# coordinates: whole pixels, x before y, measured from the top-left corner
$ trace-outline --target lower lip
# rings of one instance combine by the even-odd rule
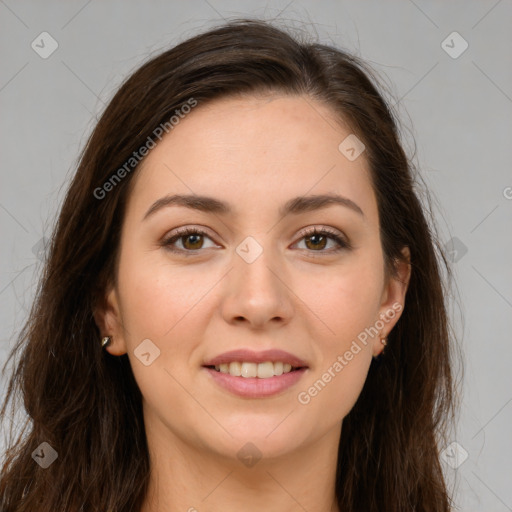
[[[236,395],[248,398],[263,398],[272,396],[280,393],[296,384],[304,374],[307,368],[303,368],[276,376],[264,379],[239,377],[219,372],[214,369],[204,367],[215,381],[218,385]]]

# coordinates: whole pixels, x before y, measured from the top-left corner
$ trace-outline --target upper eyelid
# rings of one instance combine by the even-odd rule
[[[309,236],[317,232],[324,232],[334,241],[339,244],[339,243],[334,237],[338,236],[348,248],[351,244],[348,238],[343,231],[337,229],[329,226],[317,225],[312,225],[301,229],[298,234],[298,238],[294,245],[301,241],[304,237]],[[208,228],[191,225],[192,226],[187,225],[176,228],[173,234],[166,235],[162,239],[162,243],[170,245],[170,241],[174,239],[173,243],[180,239],[180,238],[196,232],[202,236],[205,236],[209,238],[216,244],[215,236],[211,235]],[[194,251],[190,250],[189,252],[197,252],[200,250]],[[328,251],[318,251],[321,252],[330,252]]]
[[[164,235],[163,239],[170,239],[179,236],[183,236],[189,232],[198,232],[205,235],[209,236],[211,238],[215,238],[215,235],[212,235],[209,229],[205,227],[199,226],[190,225],[187,225],[176,228],[170,232],[171,234]],[[315,231],[325,231],[331,234],[340,236],[344,238],[348,238],[347,237],[344,232],[338,229],[333,227],[314,224],[300,229],[297,236],[304,236],[314,232]]]
[[[307,227],[303,228],[299,231],[299,236],[303,236],[307,235],[316,231],[324,231],[328,233],[328,234],[337,235],[341,237],[346,238],[346,236],[343,231],[339,230],[339,229],[327,226],[317,225],[312,225]]]

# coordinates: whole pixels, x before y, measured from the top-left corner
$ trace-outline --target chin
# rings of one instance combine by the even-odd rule
[[[281,416],[277,421],[274,415],[265,419],[261,418],[249,417],[240,423],[224,423],[231,436],[227,434],[215,439],[210,439],[208,444],[215,450],[230,458],[234,456],[239,459],[246,455],[261,456],[267,459],[280,457],[300,448],[303,443],[307,441],[309,431],[291,423],[286,425],[290,418],[285,419],[288,413]]]

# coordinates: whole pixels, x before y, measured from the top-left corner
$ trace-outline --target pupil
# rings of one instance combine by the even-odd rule
[[[325,243],[325,238],[323,235],[312,235],[308,237],[308,238],[310,242],[312,241],[314,247],[323,247]],[[324,240],[320,240],[320,239],[324,239]],[[321,243],[324,242],[324,244]]]
[[[193,240],[189,243],[194,246],[199,243],[200,243],[200,239],[202,235],[188,235],[186,238],[187,241],[190,241],[191,238]]]

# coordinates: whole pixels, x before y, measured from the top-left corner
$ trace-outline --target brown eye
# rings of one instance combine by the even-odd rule
[[[203,235],[199,234],[191,234],[183,236],[179,237],[182,239],[182,244],[184,248],[192,250],[196,249],[200,249],[203,241],[202,238]]]
[[[197,228],[186,228],[177,231],[177,232],[161,242],[161,245],[170,251],[190,255],[196,252],[200,253],[199,249],[210,248],[214,246],[213,241],[210,246],[204,247],[205,239],[212,240],[205,231]]]
[[[308,232],[303,233],[303,237],[299,243],[303,241],[306,248],[310,253],[331,254],[336,253],[344,249],[350,250],[351,246],[347,240],[341,235],[336,232],[333,232],[325,228],[320,229],[316,228]],[[334,247],[327,248],[329,241],[334,242]]]
[[[314,250],[319,249],[324,249],[327,243],[327,237],[323,235],[315,234],[305,237],[307,247]],[[311,244],[311,248],[309,244],[309,242]]]

